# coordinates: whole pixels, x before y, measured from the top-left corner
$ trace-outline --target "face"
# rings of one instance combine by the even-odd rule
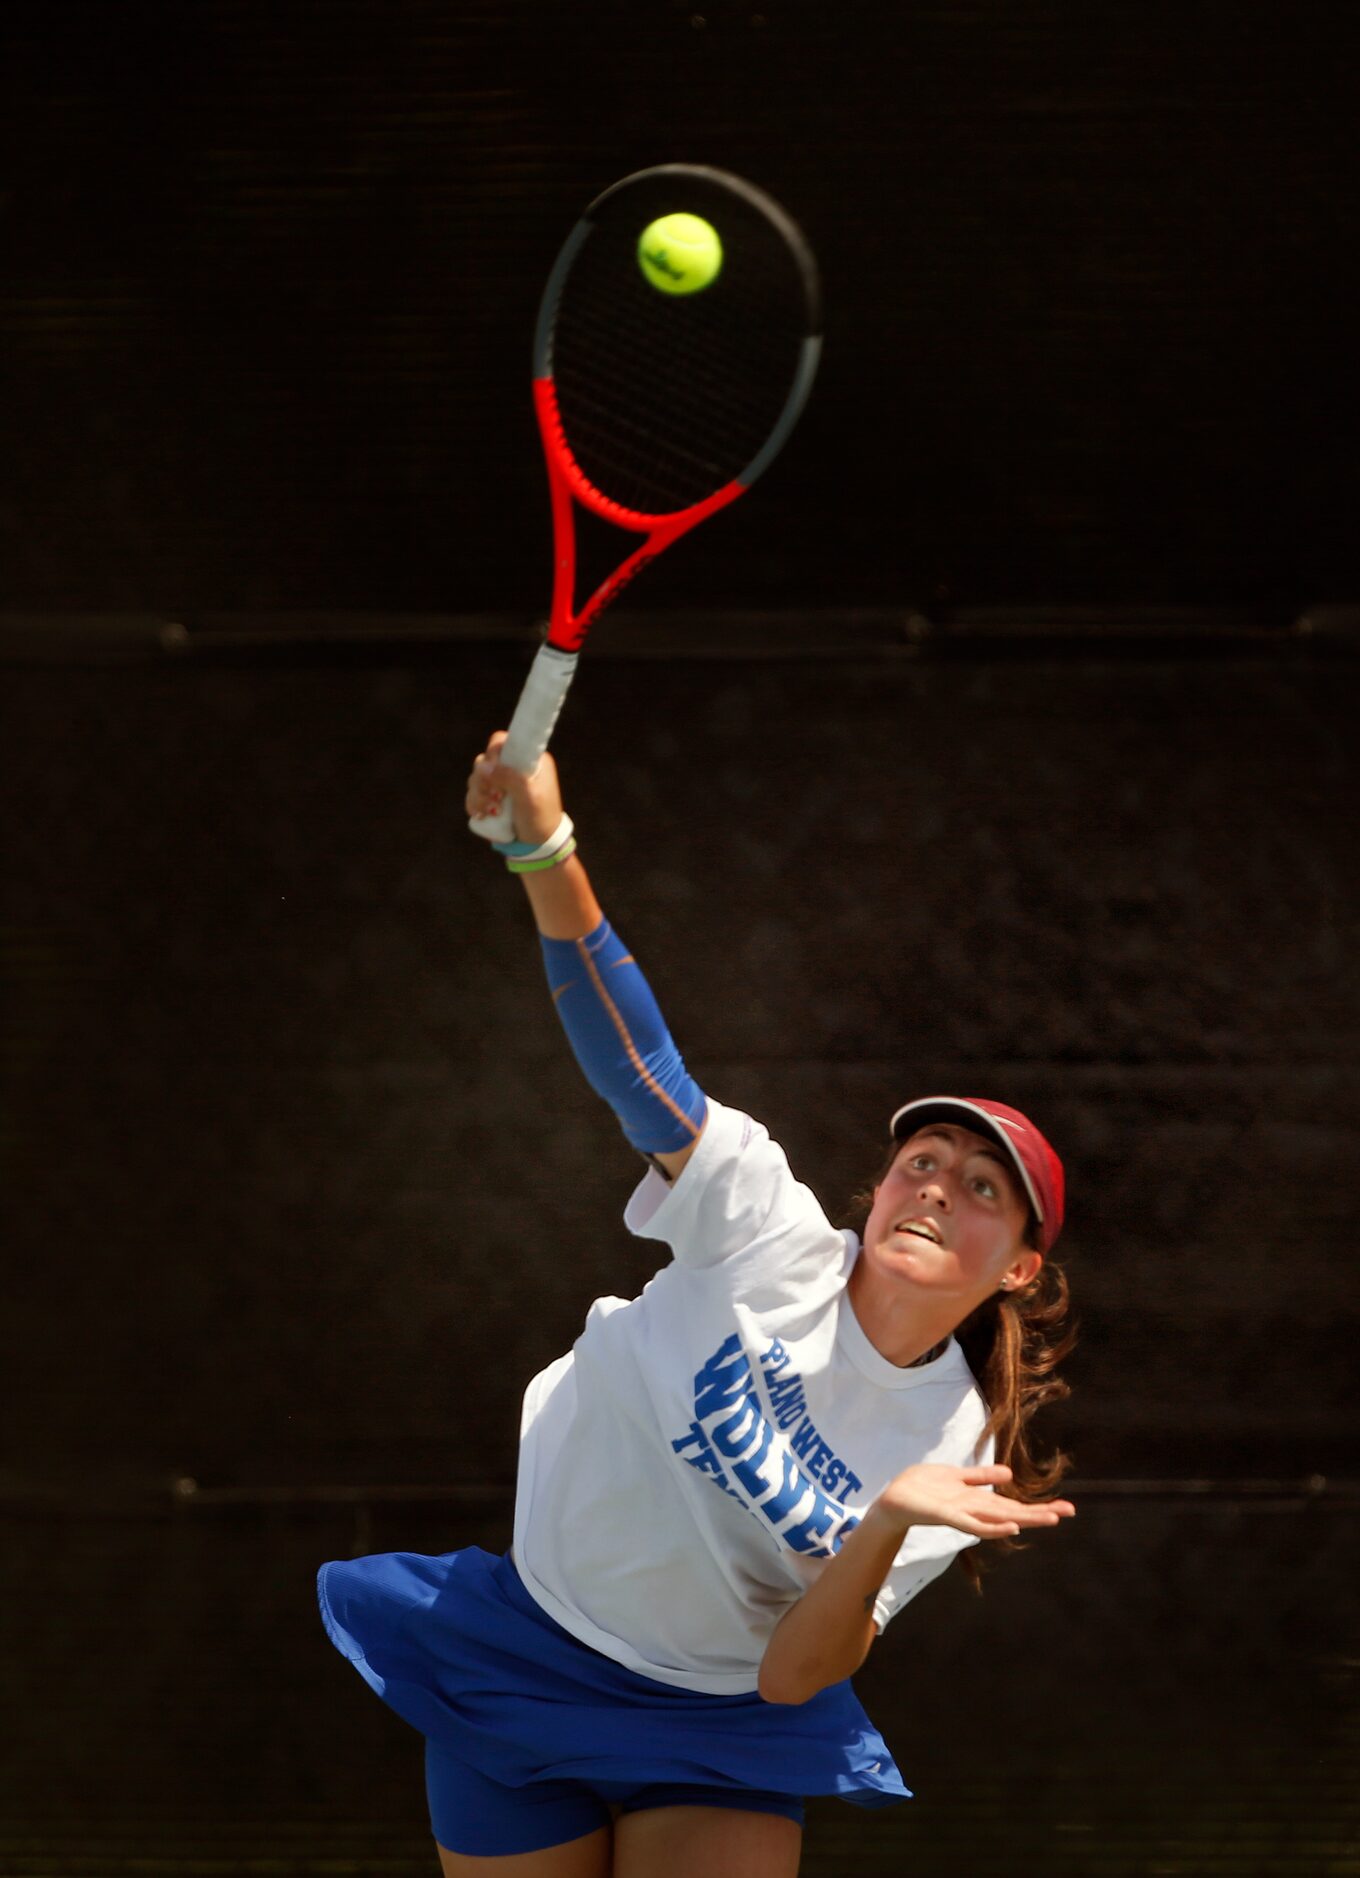
[[[877,1190],[862,1242],[881,1270],[942,1295],[955,1295],[970,1308],[1010,1280],[1012,1290],[1029,1282],[1042,1265],[1042,1256],[1022,1243],[1030,1209],[1018,1177],[1002,1153],[987,1137],[953,1124],[931,1123],[906,1140]]]

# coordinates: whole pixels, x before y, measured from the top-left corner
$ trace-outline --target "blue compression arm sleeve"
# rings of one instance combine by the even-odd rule
[[[687,1071],[642,972],[606,919],[585,937],[573,940],[541,939],[553,1000],[577,1059],[591,1087],[615,1109],[628,1142],[644,1154],[678,1150],[696,1140],[706,1116],[706,1099]]]

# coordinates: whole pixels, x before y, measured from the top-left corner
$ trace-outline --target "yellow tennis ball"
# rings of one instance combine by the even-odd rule
[[[720,239],[712,225],[700,217],[685,213],[674,213],[656,219],[643,231],[638,244],[638,261],[642,272],[652,286],[663,292],[679,295],[693,293],[709,286],[721,270],[723,255]]]

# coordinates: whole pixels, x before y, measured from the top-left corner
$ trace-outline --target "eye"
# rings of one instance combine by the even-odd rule
[[[981,1189],[985,1189],[989,1197],[996,1198],[998,1191],[994,1183],[986,1177],[980,1176],[974,1176],[974,1184]]]

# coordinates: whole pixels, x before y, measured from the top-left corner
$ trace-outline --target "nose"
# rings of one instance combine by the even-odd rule
[[[923,1181],[917,1196],[923,1200],[930,1199],[947,1211],[949,1207],[949,1198],[947,1190],[944,1184],[940,1179]]]

